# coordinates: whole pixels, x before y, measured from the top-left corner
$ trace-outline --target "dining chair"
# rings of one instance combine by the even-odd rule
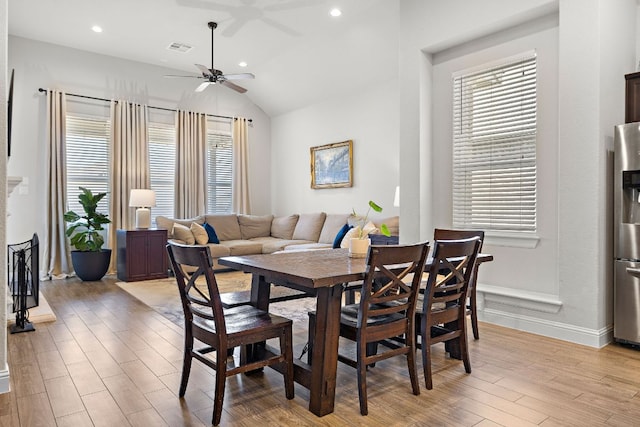
[[[181,382],[179,392],[181,399],[185,394],[193,357],[215,371],[216,378],[212,424],[218,425],[221,417],[226,377],[276,364],[282,364],[286,367],[284,376],[286,399],[294,399],[294,391],[292,329],[292,321],[258,309],[250,305],[242,305],[228,309],[223,309],[215,276],[212,268],[210,252],[208,246],[193,246],[169,243],[167,250],[176,279],[182,303],[185,321],[185,332],[184,355]],[[258,358],[260,352],[251,353],[255,359],[247,361],[246,346],[263,342],[272,338],[279,338],[280,354],[275,355],[268,353],[265,357]],[[243,353],[238,366],[227,366],[227,356],[234,347],[240,347]],[[205,345],[199,348],[194,348],[194,338]],[[215,357],[211,356],[211,352],[215,352]],[[200,279],[204,277],[204,284]]]
[[[466,299],[468,287],[473,273],[473,267],[480,247],[480,238],[476,236],[468,239],[434,241],[433,261],[429,270],[424,294],[419,299],[416,315],[420,325],[420,343],[425,381],[427,389],[432,389],[431,346],[436,343],[444,342],[446,350],[455,358],[462,359],[467,373],[471,373],[471,366],[468,351],[466,328]]]
[[[475,340],[479,340],[479,333],[477,315],[477,297],[476,299],[477,290],[476,286],[478,271],[478,264],[476,263],[473,268],[472,276],[468,286],[468,304],[466,304],[467,314],[469,314],[471,318],[473,335]],[[434,231],[434,240],[446,240],[465,239],[478,236],[480,239],[480,243],[479,252],[481,252],[484,239],[484,231],[480,230],[470,230],[442,229],[436,228]]]
[[[417,375],[415,333],[415,312],[418,291],[429,248],[428,243],[411,245],[373,245],[369,248],[366,273],[360,289],[360,303],[343,306],[341,310],[340,336],[356,342],[356,360],[341,353],[337,354],[339,361],[356,368],[361,415],[368,415],[366,376],[367,367],[385,359],[395,356],[406,355],[413,395],[420,395]],[[378,353],[377,343],[400,335],[410,337],[403,344]],[[313,336],[315,329],[315,312],[310,312],[309,347],[313,352]]]

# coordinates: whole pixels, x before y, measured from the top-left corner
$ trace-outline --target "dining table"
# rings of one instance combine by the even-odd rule
[[[309,390],[309,411],[318,416],[323,416],[333,412],[334,408],[338,357],[339,332],[343,291],[353,282],[360,282],[364,279],[367,262],[365,258],[350,257],[347,249],[329,249],[325,250],[293,251],[283,251],[279,253],[221,257],[218,264],[237,270],[252,274],[250,304],[268,312],[269,306],[271,284],[283,286],[300,291],[316,298],[316,325],[310,364],[300,359],[294,359],[294,380]],[[489,254],[478,254],[477,264],[493,260],[493,256]],[[425,269],[429,268],[431,260],[428,260]],[[273,367],[278,370],[278,364]]]

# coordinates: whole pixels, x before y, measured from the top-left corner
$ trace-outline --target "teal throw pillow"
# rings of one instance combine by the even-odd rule
[[[208,237],[208,243],[212,243],[219,244],[220,242],[214,228],[210,224],[205,222],[203,225],[207,233]]]
[[[348,224],[345,224],[339,231],[336,236],[333,243],[333,247],[334,249],[339,248],[341,247],[341,243],[347,232],[353,227]]]

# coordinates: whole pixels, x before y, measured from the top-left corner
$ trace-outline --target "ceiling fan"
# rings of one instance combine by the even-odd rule
[[[199,76],[188,76],[166,75],[164,77],[182,77],[203,79],[206,80],[195,89],[195,92],[200,92],[206,89],[209,85],[218,83],[240,93],[246,93],[246,89],[233,83],[228,80],[254,79],[256,77],[251,73],[225,74],[220,70],[214,68],[214,31],[217,27],[217,22],[208,22],[208,26],[211,30],[211,68],[207,68],[206,66],[199,64],[194,64],[202,74]]]

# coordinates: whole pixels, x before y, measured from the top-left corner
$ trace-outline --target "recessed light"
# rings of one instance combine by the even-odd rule
[[[335,8],[330,11],[330,15],[333,17],[337,17],[341,16],[342,13],[340,9],[336,8]]]
[[[248,64],[246,63],[248,62],[242,61],[238,64],[241,67],[247,67]]]
[[[101,33],[103,30],[100,26],[96,25],[92,26],[91,30],[97,33]]]

